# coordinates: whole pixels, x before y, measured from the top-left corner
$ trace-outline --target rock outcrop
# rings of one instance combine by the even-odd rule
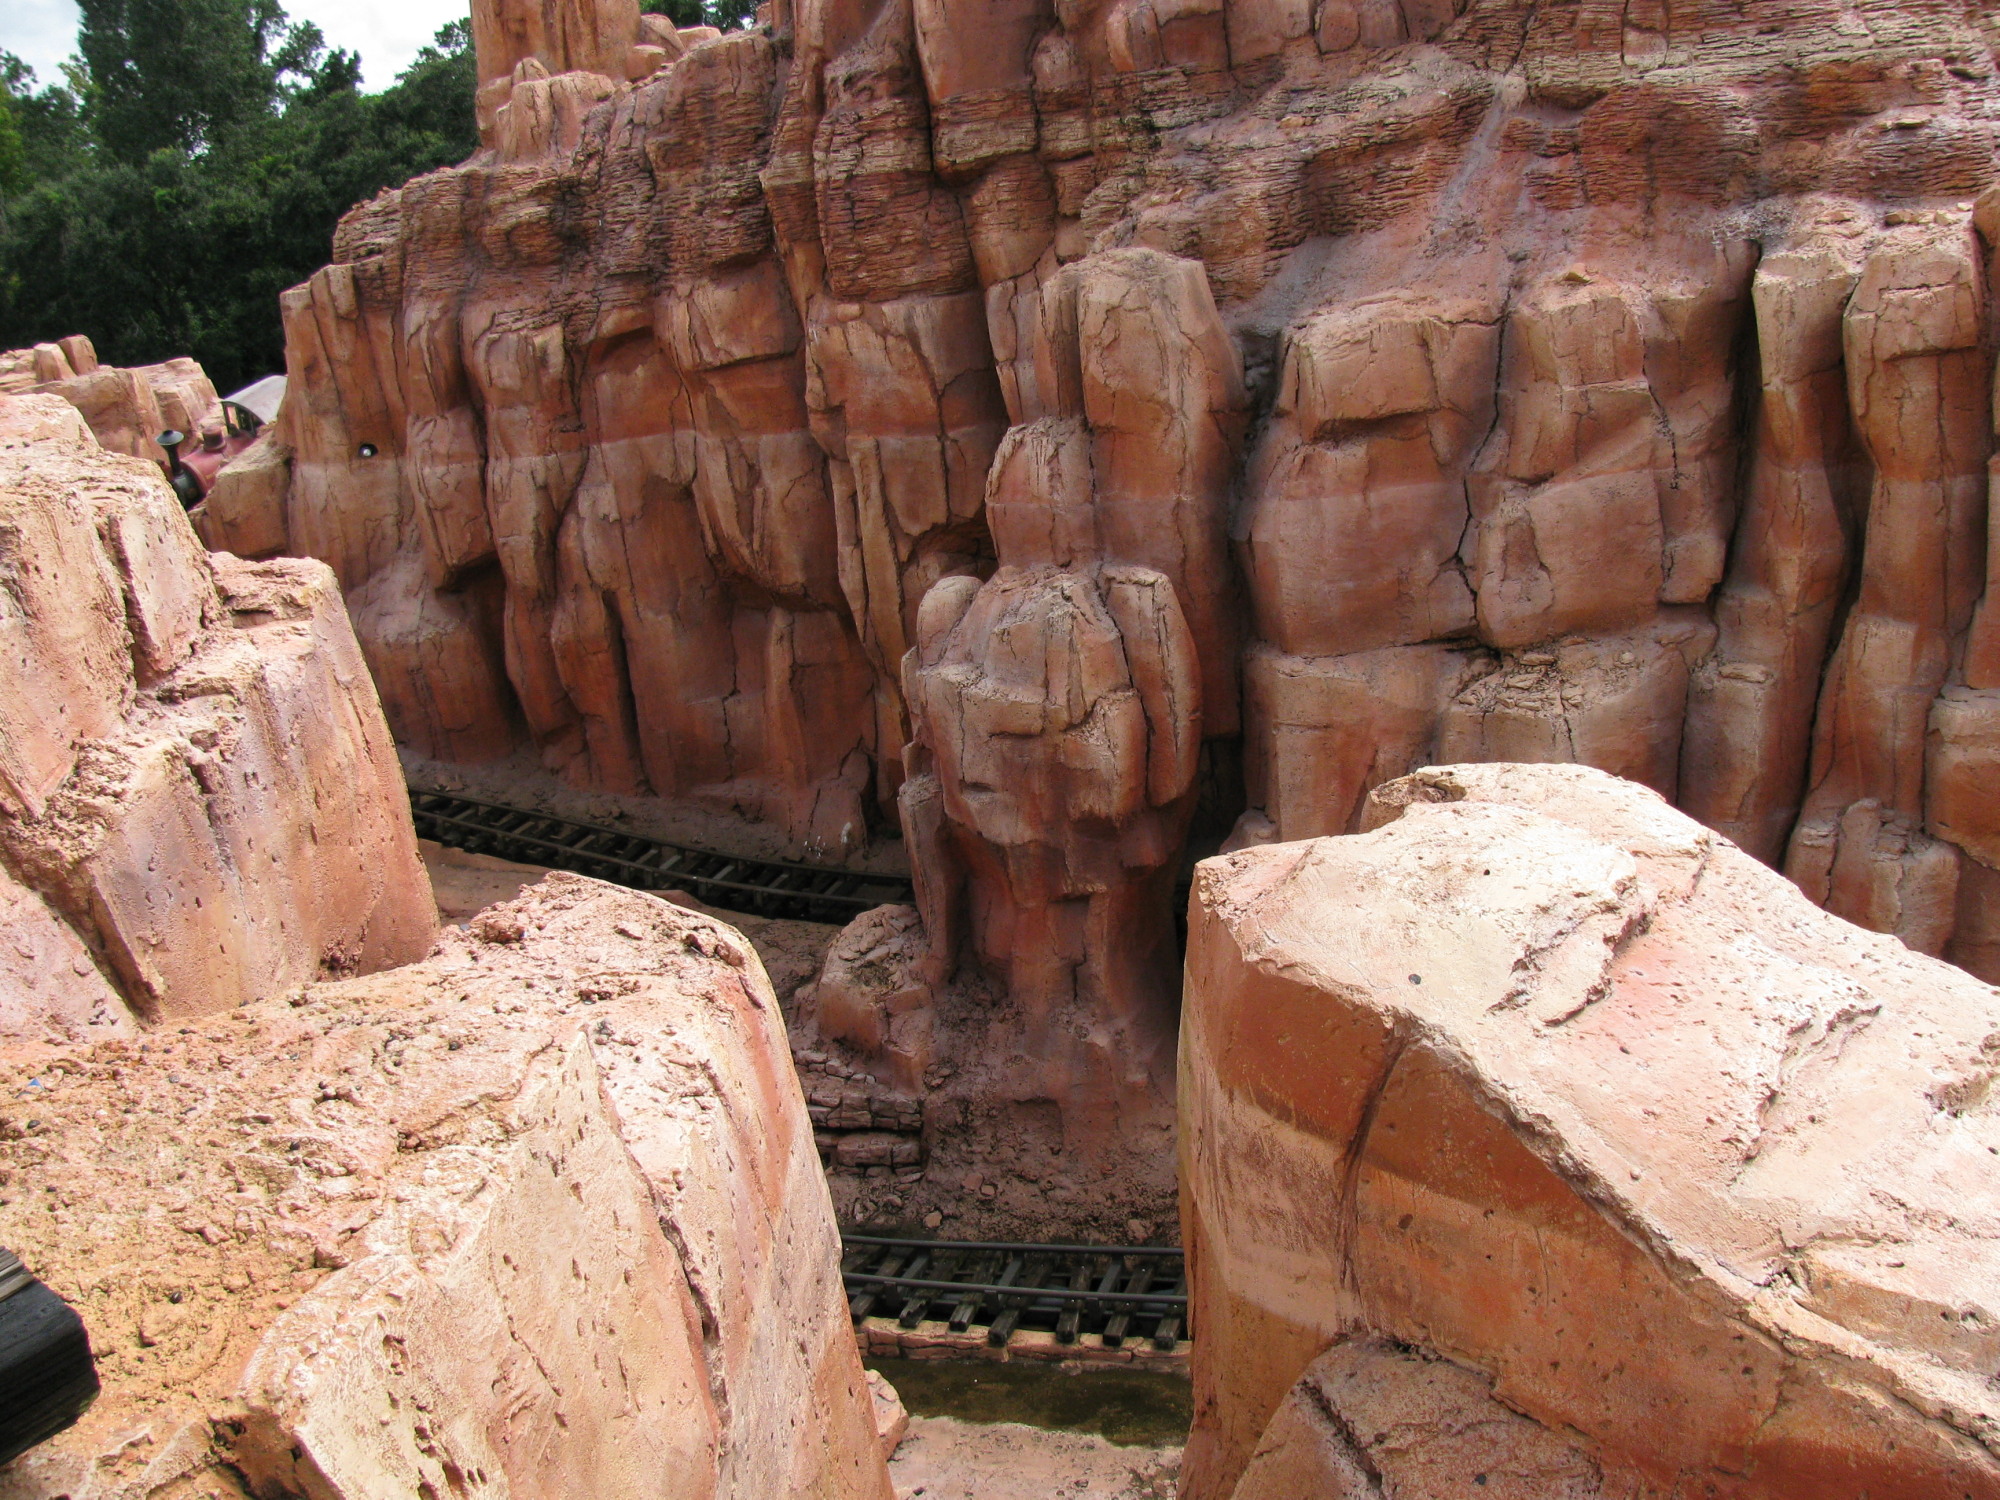
[[[2000,1225],[2000,1120],[1991,1097],[2000,1042],[2000,993],[1954,968],[1815,908],[1784,878],[1639,787],[1581,767],[1491,765],[1428,769],[1376,789],[1362,817],[1368,833],[1237,852],[1203,863],[1197,875],[1181,1053],[1183,1222],[1191,1257],[1197,1415],[1182,1486],[1188,1500],[1397,1495],[1821,1497],[2000,1495],[2000,1404],[1993,1395],[1993,1248]]]
[[[1244,402],[1234,359],[1198,265],[1145,249],[1095,255],[1055,275],[1041,291],[1034,419],[1009,430],[995,460],[985,505],[999,564],[989,578],[950,577],[924,594],[904,675],[912,728],[900,798],[934,979],[946,979],[966,956],[1003,978],[1015,1016],[983,1046],[1032,1060],[1011,1095],[1052,1099],[1076,1143],[1137,1135],[1170,1114],[1176,962],[1165,912],[1194,805],[1197,758],[1207,715],[1233,725],[1235,640],[1226,556],[1228,478]]]
[[[775,999],[752,951],[732,929],[654,898],[561,873],[445,936],[427,961],[363,978],[316,984],[163,1034],[55,1047],[0,1076],[0,1238],[85,1315],[105,1391],[78,1426],[0,1472],[5,1500],[221,1496],[375,1497],[462,1494],[698,1500],[891,1500],[876,1410],[846,1317],[837,1234]]]
[[[204,552],[156,464],[103,450],[74,406],[47,394],[0,398],[0,515],[6,607],[0,614],[0,900],[7,904],[8,956],[0,965],[0,1043],[67,1038],[227,1009],[324,976],[367,972],[422,957],[436,930],[436,912],[418,854],[395,752],[333,577],[323,565],[298,559],[254,564]]]
[[[1989,771],[2000,726],[2000,548],[1988,549],[2000,29],[1983,7],[1923,0],[1771,0],[1548,7],[1531,0],[981,0],[775,0],[765,25],[721,36],[676,31],[609,0],[479,0],[481,152],[352,211],[327,268],[285,296],[290,397],[269,459],[224,507],[245,536],[334,566],[399,739],[429,757],[476,761],[528,747],[581,785],[727,806],[836,858],[900,819],[919,881],[933,991],[955,963],[1052,1039],[1037,1097],[1117,1115],[1159,1084],[1174,871],[1194,847],[1351,832],[1371,787],[1437,761],[1577,761],[1642,781],[1789,874],[1832,911],[2000,977],[2000,793]],[[1109,1098],[1091,1051],[1130,1056]]]
[[[225,430],[226,422],[220,397],[198,362],[185,356],[148,366],[128,368],[101,365],[89,338],[78,335],[28,349],[0,353],[0,395],[45,394],[59,396],[80,411],[101,445],[107,450],[165,463],[165,454],[155,439],[170,428],[195,439],[205,432]]]

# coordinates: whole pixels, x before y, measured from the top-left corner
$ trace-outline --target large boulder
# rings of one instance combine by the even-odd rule
[[[445,938],[425,962],[358,979],[317,984],[165,1034],[60,1047],[0,1071],[0,1238],[87,1320],[105,1391],[78,1426],[0,1472],[5,1500],[260,1494],[334,1499],[431,1495],[719,1500],[890,1500],[887,1472],[840,1285],[838,1236],[775,998],[748,943],[714,919],[577,876],[558,874]]]
[[[2000,991],[1815,908],[1789,882],[1639,787],[1581,767],[1487,765],[1426,770],[1377,789],[1359,835],[1248,849],[1204,863],[1197,878],[1180,1061],[1183,1219],[1192,1258],[1197,1414],[1182,1493],[1193,1500],[1334,1495],[1511,1495],[2000,1496],[2000,1401],[1994,1389],[2000,1154]]]
[[[336,581],[324,564],[292,558],[252,564],[205,552],[157,466],[104,450],[71,405],[44,393],[0,398],[0,569],[8,601],[0,625],[0,884],[9,892],[20,962],[0,972],[0,1043],[75,1035],[79,1016],[105,1023],[175,1020],[240,1004],[325,975],[363,973],[422,957],[437,928],[395,752]]]

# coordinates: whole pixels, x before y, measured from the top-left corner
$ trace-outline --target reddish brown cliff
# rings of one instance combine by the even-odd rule
[[[923,894],[922,985],[978,971],[1011,996],[1041,1100],[1138,1119],[1156,1111],[1171,1009],[1158,965],[1185,840],[1254,842],[1352,829],[1370,787],[1432,761],[1577,761],[1641,780],[1788,874],[1831,911],[2000,975],[2000,549],[1988,549],[1999,26],[1962,0],[1743,0],[1550,6],[1523,0],[777,0],[767,27],[719,37],[675,32],[627,7],[481,2],[481,153],[353,211],[327,268],[287,296],[290,482],[245,486],[232,525],[335,567],[398,737],[426,755],[469,761],[528,746],[576,783],[728,806],[834,857],[901,819]],[[1097,1054],[1130,1063],[1109,1105]]]

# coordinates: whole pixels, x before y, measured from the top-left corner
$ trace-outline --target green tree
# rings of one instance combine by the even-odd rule
[[[36,182],[49,181],[84,166],[89,158],[89,143],[76,90],[59,84],[37,89],[34,71],[15,55],[0,50],[0,134],[15,142],[13,151],[0,144],[0,160],[12,160],[13,171],[0,170],[0,201]]]
[[[665,15],[679,27],[713,25],[724,31],[740,29],[752,24],[759,0],[664,0],[656,6],[648,8],[654,13]]]
[[[327,51],[316,28],[289,25],[281,9],[231,3],[235,56],[265,58],[262,66],[237,70],[245,98],[176,99],[157,81],[173,74],[116,61],[107,72],[152,81],[129,91],[122,147],[106,139],[107,108],[97,66],[89,62],[63,88],[35,91],[31,74],[0,62],[0,100],[23,143],[19,186],[0,186],[0,349],[83,331],[109,363],[136,364],[192,353],[224,390],[283,366],[277,296],[327,261],[334,224],[351,205],[414,175],[461,160],[477,147],[472,108],[474,69],[466,23],[448,26],[387,91],[364,95],[353,54]],[[122,0],[131,6],[182,7],[185,17],[214,16],[218,0]]]
[[[80,0],[79,50],[91,81],[90,115],[95,137],[119,161],[137,162],[162,149],[196,152],[216,143],[230,130],[273,109],[277,96],[282,56],[291,38],[279,0]]]

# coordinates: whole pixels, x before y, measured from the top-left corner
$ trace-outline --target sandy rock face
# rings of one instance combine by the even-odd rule
[[[1202,865],[1193,920],[1181,1068],[1184,1222],[1194,1262],[1197,1410],[1183,1490],[1189,1497],[1478,1493],[1646,1496],[1701,1492],[1742,1497],[2000,1495],[2000,1420],[1988,1375],[2000,1132],[1987,1096],[2000,1037],[2000,998],[1988,985],[1815,909],[1787,881],[1639,788],[1579,767],[1469,766],[1428,770],[1377,789],[1363,835],[1241,851]]]
[[[775,1003],[756,957],[730,928],[657,900],[560,873],[446,938],[427,961],[360,979],[322,983],[149,1039],[71,1045],[0,1079],[0,1236],[86,1316],[98,1350],[105,1393],[79,1426],[0,1473],[0,1496],[287,1495],[354,1497],[435,1493],[707,1497],[889,1497],[883,1451],[839,1286],[837,1235]]]
[[[155,439],[165,430],[174,429],[195,440],[207,430],[223,430],[226,425],[221,399],[199,363],[185,356],[148,366],[125,368],[101,365],[89,337],[77,335],[29,349],[0,352],[0,396],[37,393],[58,396],[79,411],[105,450],[163,462],[165,455]]]
[[[1477,1494],[1507,1500],[1593,1500],[1631,1490],[1605,1485],[1599,1466],[1583,1448],[1494,1400],[1491,1381],[1458,1364],[1381,1341],[1360,1339],[1339,1343],[1307,1367],[1268,1425],[1233,1494],[1236,1500],[1359,1500],[1388,1493],[1417,1500],[1463,1494],[1469,1482]]]
[[[437,921],[416,848],[395,754],[337,587],[324,565],[298,560],[251,564],[205,552],[155,464],[103,450],[75,408],[47,394],[0,398],[0,492],[8,604],[0,623],[8,691],[0,715],[0,857],[19,957],[0,1001],[0,1035],[10,1042],[79,1035],[77,1025],[165,1021],[229,1007],[325,975],[373,971],[423,955]]]
[[[2000,976],[2000,864],[1980,835],[1997,795],[1980,771],[2000,713],[2000,622],[1990,530],[1998,28],[1982,7],[1897,0],[1704,0],[1612,10],[1520,0],[774,1],[767,24],[722,36],[679,32],[612,0],[481,0],[481,152],[352,211],[328,267],[285,296],[290,402],[271,451],[222,498],[234,536],[334,566],[399,740],[438,760],[498,760],[523,747],[578,785],[720,806],[779,827],[797,850],[840,857],[899,820],[916,867],[937,1005],[958,968],[1036,1025],[1057,1016],[1031,1095],[1109,1117],[1163,1082],[1159,957],[1171,942],[1173,872],[1193,847],[1354,831],[1370,789],[1427,763],[1582,762],[1646,783],[1852,920]],[[1131,1056],[1131,1076],[1109,1084],[1091,1049]]]

